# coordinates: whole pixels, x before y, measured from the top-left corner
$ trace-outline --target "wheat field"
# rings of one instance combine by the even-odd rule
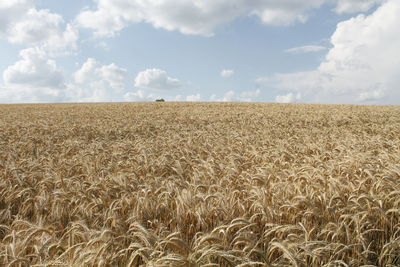
[[[299,104],[233,103],[97,103],[84,104],[0,105],[0,266],[7,266],[300,266],[400,266],[400,107],[390,106],[313,105]]]

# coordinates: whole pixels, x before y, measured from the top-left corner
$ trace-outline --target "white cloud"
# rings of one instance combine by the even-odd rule
[[[259,86],[262,86],[263,84],[267,84],[272,82],[272,79],[269,77],[265,76],[263,77],[259,77],[255,79],[255,83]]]
[[[77,51],[77,43],[79,36],[78,29],[74,26],[70,24],[67,24],[65,29],[63,32],[59,31],[58,33],[51,36],[44,42],[41,45],[42,48],[49,52],[52,56],[61,55],[66,55],[71,54],[71,51]]]
[[[368,101],[373,101],[378,100],[384,97],[384,90],[382,89],[377,89],[377,90],[366,92],[361,92],[359,96],[359,100],[363,102]]]
[[[36,87],[48,87],[59,88],[63,86],[64,82],[63,75],[61,71],[57,69],[55,61],[48,59],[45,53],[41,50],[37,48],[28,48],[30,49],[25,49],[20,52],[20,56],[23,60],[18,61],[13,65],[8,67],[3,73],[3,79],[6,85],[12,85],[14,84],[31,86]]]
[[[336,13],[368,11],[372,6],[385,0],[308,0],[310,1],[298,0],[272,1],[273,0],[200,0],[196,1],[178,0],[148,0],[144,1],[140,0],[96,0],[97,8],[93,10],[83,10],[77,17],[76,21],[81,27],[88,28],[95,30],[95,34],[99,36],[113,36],[130,23],[146,22],[151,24],[156,28],[162,28],[168,30],[177,30],[185,34],[192,34],[210,36],[214,34],[216,29],[231,22],[240,17],[249,16],[257,16],[264,24],[271,25],[288,25],[298,22],[304,23],[307,19],[309,15],[309,10],[320,7],[323,4],[333,4]]]
[[[125,81],[128,73],[126,69],[119,67],[115,64],[103,65],[95,59],[91,58],[88,58],[81,68],[73,74],[75,82],[86,89],[79,91],[81,92],[78,98],[81,101],[116,101],[121,100],[119,95],[117,93],[122,92],[125,88]]]
[[[199,93],[196,93],[198,94],[186,96],[186,101],[193,102],[195,102],[200,101],[201,97]]]
[[[277,6],[276,4],[268,3],[268,6],[265,8],[262,6],[253,11],[252,13],[260,17],[261,21],[266,24],[270,25],[279,26],[287,26],[295,22],[299,22],[303,23],[307,21],[308,17],[305,12],[306,9],[320,6],[323,1],[313,1],[305,2],[304,1],[302,5],[299,1],[290,1],[294,3],[293,8],[289,8],[288,3],[282,2],[281,6]]]
[[[225,69],[221,71],[221,77],[226,78],[230,77],[234,75],[234,70],[229,69]]]
[[[124,89],[125,84],[125,80],[127,76],[127,70],[119,67],[113,63],[109,65],[104,65],[97,69],[96,73],[100,78],[108,83],[110,87],[118,91],[120,91]]]
[[[322,51],[327,49],[327,48],[323,46],[313,45],[306,45],[308,46],[293,47],[295,48],[286,49],[285,52],[288,53],[297,54],[301,53],[318,52]]]
[[[124,28],[125,24],[123,21],[121,16],[115,15],[107,9],[102,9],[102,8],[95,11],[85,10],[78,15],[76,19],[77,24],[82,27],[96,30],[95,36],[106,36],[111,37]]]
[[[63,18],[59,15],[51,12],[45,9],[37,10],[33,4],[37,1],[21,0],[3,1],[0,5],[0,38],[5,38],[11,43],[28,46],[37,46],[52,54],[66,53],[67,50],[75,50],[78,37],[78,30],[70,24],[65,25],[65,30],[62,30],[62,26],[64,22]]]
[[[75,82],[82,84],[91,79],[95,77],[92,76],[94,76],[97,68],[99,68],[100,64],[99,62],[92,58],[88,58],[87,60],[78,71],[75,72],[74,75]]]
[[[276,102],[283,103],[290,103],[295,102],[301,100],[301,93],[297,93],[296,95],[292,93],[289,93],[285,95],[279,95],[275,97]]]
[[[107,82],[108,86],[117,91],[123,90],[125,85],[125,80],[127,76],[127,70],[123,68],[118,67],[117,65],[113,63],[108,65],[102,65],[96,60],[92,58],[88,58],[88,59],[82,66],[79,70],[74,73],[75,82],[81,84],[89,82],[92,83],[96,83],[100,82],[104,83]]]
[[[46,87],[41,88],[13,85],[14,86],[6,85],[0,85],[0,103],[50,103],[63,102],[68,101],[67,96],[67,89],[52,88]]]
[[[155,69],[146,69],[145,71],[139,72],[135,80],[135,87],[139,87],[144,88],[160,90],[166,90],[175,89],[181,86],[181,82],[178,79],[169,77],[168,76],[165,70]]]
[[[12,43],[22,44],[26,43],[35,44],[44,40],[51,38],[51,36],[59,34],[59,26],[63,21],[62,17],[58,14],[50,13],[49,10],[38,10],[31,8],[24,14],[24,18],[22,18],[14,24],[9,28],[8,36],[8,40]]]
[[[332,47],[329,51],[325,59],[318,68],[312,71],[282,74],[264,78],[265,84],[291,93],[301,92],[303,101],[329,103],[399,103],[400,95],[398,88],[400,81],[400,60],[398,60],[398,52],[400,45],[400,36],[398,32],[400,25],[400,1],[394,0],[389,0],[369,16],[360,15],[338,24],[335,32],[331,38]]]
[[[9,66],[3,73],[4,87],[2,93],[7,101],[12,102],[32,102],[36,101],[40,102],[59,101],[65,100],[65,91],[66,87],[64,81],[64,77],[62,71],[57,68],[55,61],[48,58],[45,52],[37,48],[29,48],[21,51],[20,56],[22,59],[18,61],[13,65]]]
[[[365,12],[384,0],[286,0],[282,1],[262,0],[199,0],[195,1],[179,0],[148,0],[144,1],[140,0],[95,0],[98,7],[94,10],[85,9],[77,16],[76,21],[81,27],[87,28],[95,30],[95,35],[100,36],[113,36],[130,23],[144,22],[152,24],[156,28],[162,28],[168,30],[177,30],[185,34],[192,34],[210,36],[214,34],[216,29],[231,22],[240,17],[249,16],[257,16],[264,24],[277,26],[288,25],[298,22],[304,23],[308,18],[308,12],[310,9],[317,8],[326,3],[334,5],[334,11],[338,13]]]
[[[170,96],[162,96],[152,93],[148,93],[147,94],[145,90],[138,90],[135,92],[129,92],[125,93],[123,97],[125,101],[140,102],[145,102],[154,101],[157,99],[161,99],[161,98],[167,101],[181,101],[196,102],[201,100],[201,97],[199,93],[192,95],[187,95],[186,97],[181,95],[180,94],[172,97]]]
[[[246,91],[238,93],[231,90],[231,91],[226,92],[223,96],[224,97],[218,97],[214,94],[210,96],[210,101],[217,102],[249,102],[253,101],[254,98],[258,97],[261,92],[258,88],[256,91]]]
[[[258,89],[254,91],[245,91],[240,93],[238,97],[241,101],[245,101],[248,102],[252,101],[252,99],[259,96],[261,92],[260,89]]]
[[[8,38],[8,33],[11,27],[26,14],[28,10],[34,7],[33,0],[10,0],[6,1],[0,1],[0,38]]]
[[[335,8],[334,11],[340,14],[343,13],[347,13],[364,12],[369,10],[374,6],[378,4],[382,3],[387,0],[337,0],[337,3]]]
[[[125,101],[130,101],[134,102],[134,101],[138,102],[142,102],[155,101],[156,99],[160,99],[162,97],[152,94],[145,94],[147,93],[143,90],[138,90],[135,92],[131,92],[125,93],[123,98],[124,98]]]

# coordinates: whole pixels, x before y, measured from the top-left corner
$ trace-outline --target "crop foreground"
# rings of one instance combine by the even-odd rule
[[[101,104],[0,105],[0,266],[287,266],[400,266],[400,107],[327,105],[224,103],[117,103]]]

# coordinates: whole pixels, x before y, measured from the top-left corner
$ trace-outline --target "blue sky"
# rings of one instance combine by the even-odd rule
[[[400,45],[400,0],[286,0],[282,1],[264,0],[200,0],[196,1],[180,0],[102,0],[68,1],[40,0],[9,0],[0,4],[0,103],[81,102],[106,101],[153,101],[159,97],[171,101],[237,101],[372,104],[399,104],[400,61],[397,50]]]

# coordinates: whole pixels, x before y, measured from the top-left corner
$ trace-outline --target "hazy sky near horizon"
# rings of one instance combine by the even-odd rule
[[[168,101],[239,101],[362,104],[400,104],[400,0],[195,0],[94,0],[72,1],[37,0],[0,0],[0,103],[147,101],[163,98]]]

